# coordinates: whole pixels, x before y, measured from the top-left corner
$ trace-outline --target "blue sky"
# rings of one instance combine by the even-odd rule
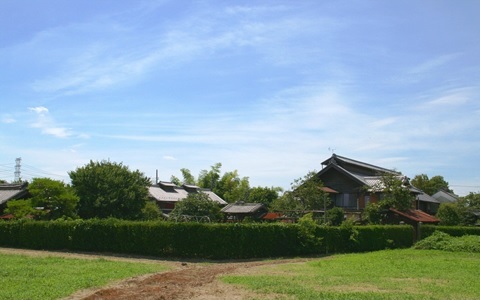
[[[222,172],[237,170],[241,176],[249,177],[251,186],[279,186],[288,189],[293,180],[321,167],[320,163],[334,153],[387,168],[395,168],[410,177],[423,173],[429,176],[442,175],[459,196],[480,190],[480,1],[259,1],[21,1],[5,0],[0,3],[0,179],[13,180],[15,158],[22,157],[23,179],[46,176],[69,182],[67,173],[92,161],[108,159],[140,170],[153,179],[158,168],[160,180],[169,180],[171,175],[180,176],[180,168],[188,168],[195,175],[219,161],[223,164]]]

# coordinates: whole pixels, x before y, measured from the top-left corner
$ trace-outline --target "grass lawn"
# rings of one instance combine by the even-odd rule
[[[20,255],[0,254],[0,299],[4,300],[11,299],[27,299],[31,300],[40,299],[56,299],[65,297],[81,289],[103,286],[113,281],[143,274],[158,272],[168,269],[159,264],[122,262],[103,259],[79,259],[56,257],[35,257]]]
[[[247,275],[233,275],[225,276],[221,279],[226,283],[239,285],[258,292],[278,296],[274,299],[416,299],[480,299],[480,254],[460,252],[447,252],[435,250],[422,250],[407,249],[403,250],[389,250],[359,254],[336,255],[305,263],[268,266],[256,269],[254,273]]]

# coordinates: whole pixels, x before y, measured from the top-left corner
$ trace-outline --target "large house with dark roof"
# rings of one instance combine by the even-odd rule
[[[412,209],[417,209],[429,213],[435,213],[439,204],[438,200],[434,199],[410,184],[408,178],[397,171],[377,166],[334,154],[329,158],[322,162],[322,170],[318,172],[316,176],[320,179],[325,187],[335,191],[329,193],[334,206],[340,207],[348,211],[361,211],[371,202],[376,203],[382,199],[382,176],[385,174],[395,176],[402,180],[405,187],[409,189],[411,193],[415,195],[416,201],[412,205]]]

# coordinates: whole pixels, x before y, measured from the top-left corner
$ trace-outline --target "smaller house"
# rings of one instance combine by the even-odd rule
[[[240,222],[247,217],[257,220],[262,219],[269,212],[266,206],[260,203],[251,203],[237,202],[235,203],[231,203],[224,207],[221,211],[224,215],[227,222]]]
[[[27,183],[15,183],[13,184],[0,184],[0,215],[2,215],[7,204],[7,202],[11,200],[22,199],[26,198],[28,196]]]
[[[423,192],[422,192],[416,195],[416,205],[415,205],[417,210],[420,210],[432,215],[435,215],[440,205],[440,201],[429,195]]]
[[[211,200],[218,203],[221,206],[225,205],[228,203],[225,201],[209,189],[204,189],[197,186],[191,185],[186,185],[178,186],[171,182],[165,182],[161,181],[157,184],[149,187],[149,195],[150,199],[155,200],[160,209],[163,213],[167,215],[174,209],[177,202],[182,200],[186,198],[189,194],[201,192],[207,194],[210,199]]]
[[[431,196],[435,199],[441,203],[453,203],[457,201],[458,199],[459,198],[455,195],[446,191],[442,190],[439,191],[433,195]]]

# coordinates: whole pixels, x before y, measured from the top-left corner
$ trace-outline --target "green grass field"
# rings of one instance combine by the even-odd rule
[[[158,264],[123,262],[103,259],[77,259],[57,257],[33,257],[29,256],[0,254],[0,299],[5,300],[10,299],[14,300],[23,299],[33,300],[40,299],[57,299],[65,297],[72,294],[78,290],[95,287],[100,287],[117,280],[143,274],[163,271],[167,269],[166,267]]]
[[[336,255],[306,263],[279,265],[263,267],[256,274],[236,276],[225,276],[221,279],[226,283],[239,285],[258,292],[277,296],[277,299],[413,299],[480,299],[480,254],[474,253],[405,249],[407,250],[389,250],[359,254]]]

